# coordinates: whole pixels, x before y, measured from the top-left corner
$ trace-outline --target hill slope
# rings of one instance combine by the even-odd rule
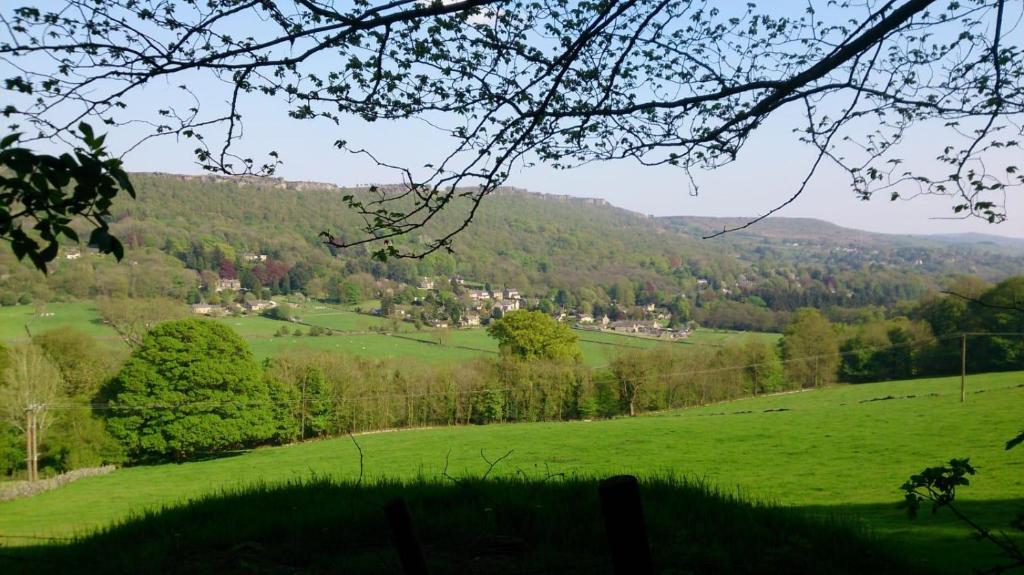
[[[789,395],[763,397],[651,416],[590,422],[495,425],[415,430],[359,436],[367,478],[440,478],[443,470],[456,477],[482,474],[488,467],[481,454],[493,460],[512,449],[512,455],[494,470],[492,477],[511,477],[523,472],[534,478],[556,473],[602,476],[623,472],[647,476],[671,473],[703,478],[729,492],[736,488],[746,497],[777,502],[818,514],[840,514],[859,518],[877,534],[898,544],[907,556],[955,574],[994,563],[990,548],[974,539],[947,514],[926,515],[911,523],[896,505],[901,496],[898,486],[911,474],[954,457],[968,457],[981,471],[959,495],[964,508],[975,520],[992,527],[1005,527],[1021,505],[1020,452],[1003,450],[1003,443],[1019,431],[1019,415],[1024,409],[1022,372],[971,376],[967,404],[960,404],[958,377],[838,387]],[[32,498],[0,503],[0,536],[61,536],[89,531],[140,513],[218,490],[261,482],[279,482],[310,475],[355,479],[360,471],[360,455],[347,437],[286,447],[256,450],[241,455],[202,462],[123,469],[102,477],[89,478]],[[955,419],[956,433],[948,426]]]

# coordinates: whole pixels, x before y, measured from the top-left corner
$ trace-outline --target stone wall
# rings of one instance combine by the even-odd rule
[[[61,475],[35,482],[19,481],[8,483],[0,483],[0,501],[32,496],[64,485],[85,477],[98,476],[108,474],[117,468],[112,465],[102,467],[77,469]]]

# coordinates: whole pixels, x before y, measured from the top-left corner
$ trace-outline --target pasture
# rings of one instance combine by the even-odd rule
[[[1024,451],[1003,449],[1006,441],[1021,429],[1020,413],[1024,413],[1024,372],[970,376],[967,403],[959,403],[959,378],[924,379],[853,386],[845,385],[812,391],[754,398],[696,408],[614,420],[423,429],[361,435],[356,438],[365,455],[365,479],[424,479],[444,483],[443,470],[453,477],[479,476],[495,458],[510,452],[491,477],[600,477],[623,472],[649,477],[680,476],[699,479],[741,499],[779,504],[816,517],[842,517],[868,529],[874,535],[897,546],[901,554],[922,566],[942,572],[962,573],[972,566],[994,565],[991,549],[946,513],[909,520],[897,505],[901,497],[898,487],[911,474],[954,457],[969,457],[980,473],[959,494],[964,511],[984,525],[1003,528],[1024,505]],[[348,437],[275,448],[258,449],[232,457],[182,464],[127,468],[102,477],[91,478],[27,499],[0,503],[0,537],[12,544],[37,542],[15,536],[62,536],[85,534],[138,514],[226,489],[320,477],[353,480],[359,475],[359,454]]]
[[[0,307],[0,342],[7,343],[28,342],[29,332],[36,334],[63,327],[72,327],[111,345],[121,345],[121,340],[110,326],[103,324],[99,314],[90,302],[74,302],[70,303],[49,303],[40,306],[24,305]]]
[[[368,358],[409,358],[436,364],[459,362],[479,357],[494,356],[499,352],[497,342],[489,336],[484,328],[439,330],[416,330],[410,323],[400,322],[396,334],[379,333],[379,329],[391,331],[394,326],[386,319],[351,311],[349,307],[315,303],[303,303],[297,312],[302,324],[282,322],[255,315],[221,317],[216,320],[229,326],[248,341],[257,359],[262,360],[288,350],[307,349],[352,354]],[[0,307],[0,343],[27,342],[26,323],[33,334],[65,326],[74,327],[112,346],[123,346],[115,331],[104,323],[90,302],[48,304],[42,309],[46,315],[38,316],[36,308],[30,305]],[[596,368],[606,366],[622,351],[669,345],[702,345],[715,346],[741,342],[750,337],[762,338],[775,343],[780,334],[699,329],[683,340],[667,341],[618,333],[577,329],[584,364]],[[308,336],[309,326],[317,326],[332,330],[333,334],[313,337]],[[284,326],[291,333],[281,336],[274,335]],[[363,310],[379,302],[370,301],[361,304]],[[293,335],[297,328],[303,335]]]

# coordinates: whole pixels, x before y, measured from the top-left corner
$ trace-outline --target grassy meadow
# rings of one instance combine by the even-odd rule
[[[281,322],[256,315],[217,318],[248,341],[256,357],[261,360],[287,350],[308,349],[354,354],[369,358],[409,358],[430,363],[451,363],[498,354],[498,345],[483,328],[453,329],[440,332],[433,330],[417,330],[410,324],[401,322],[397,334],[378,333],[381,329],[392,330],[393,324],[385,319],[353,311],[351,306],[338,306],[306,302],[297,312],[304,325]],[[0,307],[0,343],[27,342],[26,323],[33,334],[65,326],[74,327],[112,346],[123,346],[114,330],[103,323],[97,311],[89,302],[46,304],[44,311],[49,315],[36,317],[36,308],[31,305]],[[648,349],[665,345],[721,345],[754,337],[777,341],[779,334],[700,329],[686,339],[672,342],[609,332],[577,330],[584,361],[590,367],[604,367],[620,352],[632,349]],[[334,331],[332,335],[308,337],[309,326],[319,326]],[[283,326],[293,332],[297,329],[305,335],[274,336]],[[368,301],[356,307],[370,309],[379,302]]]
[[[1004,450],[1005,441],[1021,430],[1020,414],[1024,412],[1024,372],[970,376],[967,403],[959,403],[959,378],[927,379],[829,388],[793,394],[760,397],[684,410],[613,420],[439,428],[360,435],[357,439],[365,457],[365,481],[403,480],[445,484],[443,469],[453,478],[479,477],[496,457],[512,452],[491,474],[491,478],[529,478],[533,480],[602,477],[626,471],[644,477],[684,477],[701,481],[743,500],[778,504],[815,518],[839,517],[895,546],[904,558],[928,570],[955,574],[996,563],[990,548],[946,513],[909,520],[897,505],[901,497],[898,486],[911,474],[954,457],[969,457],[980,473],[960,493],[963,509],[984,525],[1003,528],[1024,505],[1024,452]],[[138,515],[206,495],[255,485],[323,478],[352,481],[359,476],[360,456],[349,437],[258,450],[219,459],[181,464],[127,468],[26,499],[0,503],[0,537],[11,546],[40,542],[33,537],[84,535]],[[285,510],[281,515],[288,521],[297,519]]]

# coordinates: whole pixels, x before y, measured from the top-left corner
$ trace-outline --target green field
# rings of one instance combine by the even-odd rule
[[[391,329],[392,323],[382,318],[347,310],[343,307],[314,303],[303,303],[297,312],[304,325],[287,323],[253,315],[219,318],[215,320],[227,324],[249,342],[256,357],[261,360],[288,350],[307,349],[353,354],[369,358],[410,358],[436,364],[459,362],[482,356],[492,356],[498,353],[497,342],[488,336],[483,328],[447,330],[443,336],[432,330],[417,331],[408,323],[399,323],[399,337],[377,333],[370,330]],[[15,343],[27,341],[26,322],[34,334],[68,325],[83,331],[111,345],[123,345],[114,330],[102,322],[94,307],[87,302],[47,304],[44,311],[52,316],[35,317],[35,306],[13,306],[0,308],[0,342]],[[579,337],[584,363],[591,367],[607,366],[619,353],[633,349],[646,349],[668,345],[704,345],[715,346],[756,337],[775,342],[780,338],[778,334],[706,329],[699,329],[685,339],[672,342],[611,332],[573,330]],[[314,337],[289,335],[278,337],[274,335],[282,327],[307,333],[311,324],[333,330],[335,334]],[[362,303],[364,310],[377,302]]]
[[[953,457],[970,457],[980,473],[960,494],[965,511],[984,524],[1004,528],[1017,510],[1024,508],[1024,452],[1003,450],[1004,442],[1021,430],[1024,410],[1024,372],[970,376],[968,402],[959,403],[959,378],[926,379],[855,386],[837,386],[822,390],[750,399],[680,411],[606,421],[497,425],[417,430],[362,435],[357,439],[365,452],[366,478],[439,478],[447,457],[449,474],[460,476],[479,474],[487,467],[480,450],[492,459],[511,450],[513,455],[495,469],[494,476],[511,476],[521,472],[537,478],[554,472],[599,477],[624,471],[647,476],[674,474],[698,478],[748,499],[774,502],[813,514],[856,518],[878,536],[898,544],[907,557],[947,573],[965,573],[969,566],[991,566],[991,550],[945,513],[909,521],[898,507],[900,485],[910,474]],[[106,476],[87,479],[29,499],[0,503],[0,533],[10,542],[30,543],[9,536],[62,536],[85,533],[136,514],[225,488],[319,476],[355,478],[360,458],[348,437],[279,448],[258,449],[235,457],[193,463],[123,469]]]
[[[13,343],[28,341],[28,331],[35,334],[62,327],[73,327],[105,342],[120,345],[121,341],[114,330],[103,323],[98,313],[91,303],[85,302],[73,303],[49,303],[37,309],[34,305],[25,305],[0,307],[0,341]],[[44,315],[35,315],[40,310]]]

